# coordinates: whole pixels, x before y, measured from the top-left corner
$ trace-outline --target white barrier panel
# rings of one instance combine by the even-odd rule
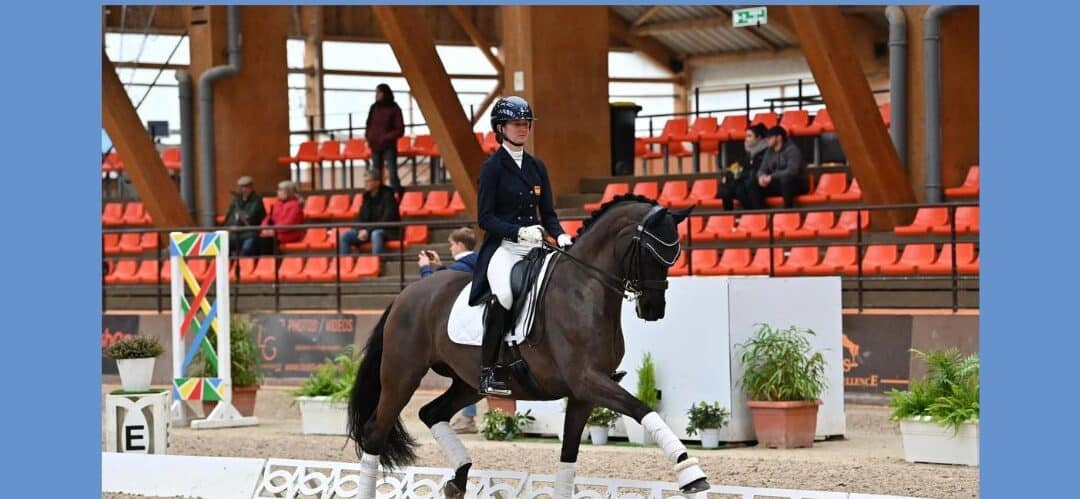
[[[227,499],[250,498],[261,476],[266,459],[191,456],[129,454],[102,452],[102,492],[111,492],[168,497],[177,496],[207,499]]]
[[[103,491],[148,495],[176,495],[201,497],[205,499],[229,498],[328,499],[356,497],[360,465],[353,463],[280,459],[264,459],[142,455],[103,453]],[[553,475],[531,475],[524,472],[474,470],[470,471],[467,499],[517,498],[532,499],[551,496],[554,479]],[[442,486],[453,477],[454,471],[448,468],[411,467],[388,473],[382,470],[377,486],[377,496],[381,499],[440,499]],[[576,477],[574,499],[684,499],[675,483]],[[835,492],[725,486],[713,486],[709,491],[693,496],[704,499],[717,497],[749,499],[918,499],[905,497]]]
[[[821,397],[823,403],[818,410],[817,437],[845,435],[841,298],[840,278],[836,277],[776,278],[756,277],[695,277],[672,278],[667,293],[665,318],[653,323],[637,318],[633,303],[624,303],[621,316],[626,352],[618,369],[629,372],[620,384],[633,394],[637,386],[636,371],[645,352],[650,353],[656,366],[657,383],[662,395],[658,412],[681,440],[697,440],[685,434],[688,419],[686,412],[694,401],[718,401],[731,411],[731,422],[720,432],[721,441],[747,441],[755,439],[750,413],[739,380],[743,371],[737,345],[749,339],[759,322],[784,329],[790,325],[814,330],[817,335],[809,339],[814,350],[822,352],[825,358],[827,387]],[[525,429],[529,433],[556,435],[561,432],[564,410],[563,401],[517,401],[518,412],[530,410],[537,421]],[[613,436],[626,436],[621,419],[612,432]]]

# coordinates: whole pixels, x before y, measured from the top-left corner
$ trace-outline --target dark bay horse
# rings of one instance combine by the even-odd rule
[[[571,498],[580,438],[590,412],[598,405],[632,417],[649,431],[673,465],[682,491],[690,494],[710,487],[699,465],[659,416],[619,385],[611,376],[625,354],[620,315],[625,292],[635,297],[637,316],[651,322],[664,317],[667,273],[680,251],[677,228],[690,211],[671,212],[646,198],[627,194],[604,205],[586,222],[568,253],[553,260],[542,310],[521,352],[540,388],[553,399],[568,397],[560,462],[556,471],[555,498]],[[453,380],[450,389],[423,407],[419,413],[457,473],[443,488],[447,497],[463,497],[471,462],[461,442],[447,423],[462,408],[481,400],[476,387],[479,378],[480,347],[455,344],[448,337],[447,326],[451,308],[460,291],[470,282],[471,274],[447,271],[436,273],[405,288],[381,317],[366,347],[349,405],[349,434],[356,444],[363,477],[358,497],[373,498],[378,465],[393,469],[413,462],[415,441],[408,434],[398,417],[429,368]],[[527,389],[515,380],[511,386],[516,398],[526,398]]]

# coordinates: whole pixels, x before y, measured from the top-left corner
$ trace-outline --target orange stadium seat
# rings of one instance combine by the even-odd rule
[[[358,193],[353,196],[347,215],[346,220],[355,220],[358,216],[362,207],[363,199],[363,193]]]
[[[750,264],[751,260],[751,250],[747,248],[729,248],[724,250],[718,263],[712,270],[717,275],[729,275],[738,274]]]
[[[819,249],[815,246],[791,248],[790,254],[783,264],[775,268],[775,274],[779,276],[793,276],[803,274],[806,269],[816,266],[819,261]]]
[[[784,237],[790,239],[809,239],[817,237],[822,237],[821,231],[826,231],[833,228],[835,223],[835,218],[833,212],[829,211],[822,211],[808,213],[802,225],[796,229],[785,231]]]
[[[410,157],[415,156],[415,152],[412,146],[412,139],[408,135],[404,135],[398,138],[396,145],[397,152],[400,157]]]
[[[899,259],[896,263],[882,267],[881,273],[885,275],[908,275],[919,273],[920,267],[924,267],[932,264],[935,260],[936,253],[934,244],[907,244],[903,250]]]
[[[137,283],[138,279],[139,262],[135,260],[119,260],[110,273],[105,276],[105,280],[106,284],[133,284]]]
[[[778,116],[773,112],[762,112],[754,115],[750,125],[759,124],[757,123],[763,124],[767,128],[771,128],[778,125]]]
[[[946,198],[962,198],[977,197],[979,194],[979,165],[972,165],[969,169],[965,178],[961,186],[946,188],[945,192]]]
[[[340,142],[335,140],[328,140],[323,142],[319,145],[318,154],[320,161],[342,161],[346,159],[342,154]]]
[[[119,245],[121,235],[114,233],[103,234],[103,240],[102,247],[103,254],[110,255],[117,254],[121,252]]]
[[[898,226],[894,228],[894,233],[898,235],[921,235],[930,234],[936,228],[944,227],[947,234],[948,230],[948,208],[944,207],[924,207],[918,209],[914,220],[910,225],[902,226]]]
[[[668,271],[668,276],[675,277],[688,275],[687,252],[681,252],[671,268]]]
[[[675,117],[667,120],[661,133],[658,136],[642,138],[646,144],[665,144],[673,141],[673,137],[680,136],[685,136],[688,132],[688,119],[684,117]]]
[[[670,180],[665,182],[657,200],[662,205],[670,207],[677,203],[685,206],[688,191],[687,181],[683,180]]]
[[[141,202],[130,202],[125,205],[123,216],[123,224],[129,226],[140,226],[149,225],[151,222],[151,217],[145,210],[145,205]]]
[[[861,188],[859,186],[857,179],[853,179],[847,190],[841,193],[835,194],[829,194],[829,201],[837,203],[850,202],[856,202],[860,200],[862,196]]]
[[[778,213],[773,216],[773,236],[777,239],[788,238],[789,234],[798,230],[802,224],[800,213]],[[768,239],[768,233],[764,236]]]
[[[706,200],[712,200],[716,198],[718,190],[718,182],[716,178],[702,178],[694,181],[690,191],[683,203],[673,205],[673,207],[679,208],[683,208],[695,205],[699,205]]]
[[[835,132],[835,125],[827,108],[823,108],[816,113],[812,126],[820,127],[821,133],[830,132]]]
[[[826,249],[825,254],[821,262],[815,265],[805,267],[802,271],[803,274],[810,275],[854,275],[857,270],[857,251],[855,246],[831,246]]]
[[[350,211],[352,199],[352,195],[348,194],[332,194],[326,202],[325,207],[321,214],[321,218],[337,220],[348,220],[356,217],[350,217]]]
[[[769,248],[758,248],[754,253],[752,261],[745,268],[738,271],[736,275],[764,275],[769,274],[770,270],[769,253]],[[783,262],[783,251],[780,247],[772,249],[773,268],[779,267]]]
[[[303,204],[303,214],[305,219],[312,220],[324,219],[328,217],[325,213],[327,206],[327,199],[325,195],[317,194],[313,194],[305,197]],[[269,213],[269,207],[266,212]]]
[[[400,201],[399,208],[399,213],[401,217],[424,216],[426,212],[423,207],[424,201],[424,196],[423,192],[417,191],[409,191],[404,193]]]
[[[745,239],[745,235],[725,238],[725,234],[730,234],[735,231],[734,222],[734,216],[730,215],[714,215],[709,217],[704,230],[713,234],[715,238],[723,240],[734,240]]]
[[[109,202],[103,207],[102,216],[102,222],[103,226],[119,226],[124,224],[123,219],[124,207],[122,203],[114,202]]]
[[[746,135],[746,131],[750,125],[745,115],[728,115],[723,118],[718,128],[718,132],[726,132],[727,138],[721,140],[731,140],[740,141],[745,139]]]
[[[681,240],[685,241],[692,236],[692,240],[696,243],[714,240],[716,236],[705,228],[705,218],[700,216],[692,216],[687,220],[677,226],[678,233]]]
[[[466,206],[465,206],[460,192],[455,191],[450,203],[449,207],[454,210],[454,213],[457,214],[466,211]]]
[[[646,197],[655,200],[658,196],[658,183],[653,181],[654,182],[640,182],[636,184],[633,189],[634,194]]]
[[[979,206],[962,206],[956,208],[955,215],[956,232],[960,234],[979,233]],[[932,228],[931,231],[936,234],[950,234],[952,229],[952,223],[946,222],[946,224]]]
[[[886,127],[889,127],[891,124],[891,103],[885,103],[879,106],[879,112],[881,116]]]
[[[560,220],[560,224],[563,230],[572,237],[576,237],[580,229],[583,225],[583,220]]]
[[[303,273],[304,265],[304,259],[301,257],[286,257],[282,259],[281,264],[278,269],[278,278],[279,282],[302,282],[306,281],[306,277]]]
[[[695,275],[717,275],[710,273],[715,267],[718,262],[717,249],[695,249],[691,251],[691,257],[688,263],[688,267],[692,266],[692,273]]]
[[[310,282],[334,282],[337,274],[336,263],[336,258],[324,257],[310,257],[305,260],[304,266],[300,274],[303,281]]]
[[[695,119],[694,123],[690,126],[685,134],[676,134],[671,137],[673,141],[697,142],[702,138],[700,136],[714,133],[718,126],[716,117],[706,116],[702,116]]]
[[[820,176],[814,190],[811,193],[797,196],[797,203],[801,205],[808,204],[819,204],[827,202],[834,193],[838,195],[844,193],[846,189],[846,174],[842,173],[825,173]]]
[[[161,158],[165,168],[172,172],[177,172],[181,170],[182,166],[181,150],[177,147],[171,147],[163,150],[161,154]]]
[[[975,247],[974,243],[958,243],[956,246],[956,260],[958,273],[965,274],[978,274],[978,260],[975,251]],[[952,268],[953,248],[952,244],[944,244],[935,261],[919,268],[920,274],[935,275],[948,275],[952,273]]]
[[[652,151],[642,138],[635,138],[635,157],[647,160],[661,158],[663,154],[656,151]]]
[[[346,258],[342,263],[343,280],[347,279],[351,281],[359,280],[365,278],[378,277],[381,270],[381,262],[379,257],[370,255],[361,255],[354,259],[350,258]],[[351,265],[347,265],[345,265],[345,261],[351,261]],[[348,272],[345,271],[346,266],[348,267]]]
[[[450,196],[449,191],[439,190],[429,191],[421,209],[426,216],[451,216],[454,212],[449,208]]]
[[[295,156],[284,156],[278,158],[278,163],[282,165],[289,165],[301,162],[315,163],[320,161],[317,144],[313,141],[306,141],[301,143]]]
[[[369,160],[371,157],[371,152],[364,139],[357,138],[355,139],[349,139],[345,144],[343,155],[344,158],[350,160]]]
[[[269,196],[262,198],[264,209],[268,215],[272,208],[278,201],[276,197]]]
[[[804,135],[815,135],[812,133],[805,133],[809,130],[810,118],[807,110],[796,109],[784,111],[779,122],[779,126],[783,127],[789,135],[801,135],[796,133],[797,131]]]
[[[410,225],[405,227],[404,234],[404,242],[406,247],[427,243],[429,235],[427,225]],[[386,242],[386,249],[395,250],[400,247],[400,241],[396,240],[391,240]]]
[[[883,269],[891,266],[896,263],[898,258],[897,247],[891,244],[880,244],[867,247],[862,262],[862,271],[864,275],[868,275],[881,274]]]
[[[870,210],[861,210],[861,212],[856,210],[842,211],[835,227],[826,229],[817,229],[818,237],[827,238],[844,238],[849,237],[856,233],[859,225],[861,225],[861,230],[865,232],[869,231],[871,214]]]

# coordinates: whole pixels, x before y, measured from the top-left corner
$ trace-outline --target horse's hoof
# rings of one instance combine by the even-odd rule
[[[710,486],[706,479],[707,478],[702,477],[680,488],[680,491],[684,494],[692,494],[708,490]]]
[[[447,481],[443,489],[444,496],[448,499],[455,499],[464,498],[465,494],[452,480]]]

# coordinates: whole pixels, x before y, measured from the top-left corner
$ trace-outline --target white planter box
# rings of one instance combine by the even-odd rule
[[[151,358],[123,359],[117,359],[117,364],[123,390],[132,392],[141,391],[146,391],[150,389],[155,360],[152,356]]]
[[[712,429],[704,429],[699,431],[701,440],[701,447],[710,449],[719,447],[720,434],[719,429],[714,428]]]
[[[594,445],[606,445],[608,442],[608,433],[609,427],[605,426],[588,426],[588,431],[589,429],[591,443]]]
[[[320,397],[295,397],[300,408],[302,433],[307,434],[336,435],[347,435],[347,401],[332,402],[329,397],[324,396]]]
[[[949,464],[957,464],[979,466],[979,423],[964,423],[954,430],[928,420],[909,420],[901,420],[900,425],[906,462],[915,462]]]

